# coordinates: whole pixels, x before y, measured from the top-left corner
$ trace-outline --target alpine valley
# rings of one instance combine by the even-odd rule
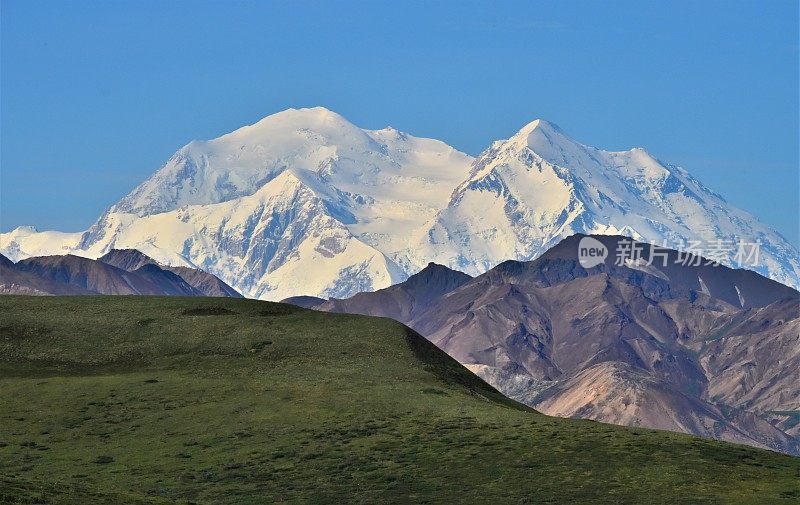
[[[720,249],[713,258],[727,265],[747,267],[793,288],[800,286],[800,253],[788,240],[706,188],[683,169],[659,161],[640,148],[611,153],[575,142],[556,126],[543,120],[533,121],[507,140],[496,141],[475,159],[437,140],[418,138],[391,128],[364,131],[330,110],[319,108],[285,110],[211,141],[194,141],[181,148],[152,176],[111,207],[85,232],[65,233],[22,227],[0,235],[0,252],[15,262],[34,256],[68,254],[98,259],[114,249],[137,249],[163,266],[197,268],[212,274],[247,297],[274,300],[300,295],[343,298],[400,283],[432,261],[475,276],[506,260],[533,260],[564,238],[577,233],[626,235],[641,241],[657,241],[678,249],[694,244],[735,244],[741,239],[761,243],[757,265],[743,265],[734,248]]]

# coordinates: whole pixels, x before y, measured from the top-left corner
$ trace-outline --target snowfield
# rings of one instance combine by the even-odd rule
[[[0,235],[0,252],[15,261],[32,256],[69,253],[96,258],[113,248],[135,248],[167,265],[196,267],[213,273],[248,297],[277,300],[298,294],[340,298],[398,283],[433,261],[476,276],[506,259],[531,260],[565,237],[575,233],[624,234],[640,240],[663,242],[678,250],[689,244],[761,242],[758,265],[736,263],[735,250],[716,254],[725,264],[750,268],[792,287],[800,287],[800,253],[786,239],[742,210],[733,207],[680,168],[665,164],[638,148],[622,152],[607,152],[575,142],[554,125],[542,120],[533,121],[508,140],[498,141],[475,159],[437,140],[417,138],[390,128],[374,131],[360,129],[337,114],[320,107],[283,111],[213,140],[191,142],[173,155],[162,168],[108,210],[84,233],[39,232],[27,226]]]

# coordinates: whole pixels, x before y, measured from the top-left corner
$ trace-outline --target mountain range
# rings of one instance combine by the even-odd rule
[[[705,260],[684,264],[681,253],[635,242],[623,236],[577,235],[565,239],[532,262],[505,261],[476,278],[433,263],[404,282],[372,293],[361,293],[347,299],[303,300],[304,305],[318,310],[390,317],[409,325],[506,395],[547,414],[676,431],[768,448],[794,454],[800,454],[800,292],[748,270],[733,269]],[[620,261],[612,254],[588,269],[581,265],[580,251],[584,240],[613,252],[630,243],[642,253],[634,260]]]
[[[640,148],[612,153],[578,143],[553,124],[537,119],[508,139],[495,142],[475,159],[437,140],[414,137],[392,128],[361,130],[336,113],[320,108],[286,110],[210,141],[194,141],[179,149],[158,171],[110,208],[85,232],[65,233],[22,227],[0,235],[0,252],[15,262],[32,256],[65,255],[99,258],[113,249],[138,249],[162,265],[200,269],[211,273],[246,296],[270,300],[302,295],[343,298],[397,284],[432,261],[476,276],[507,260],[531,261],[564,238],[576,233],[619,234],[703,253],[731,266],[746,267],[790,286],[800,286],[800,253],[786,239],[708,189],[681,168],[661,162]],[[760,244],[758,258],[745,260],[733,247],[742,240]]]
[[[136,250],[112,250],[96,260],[68,254],[27,258],[16,263],[0,254],[0,294],[47,295],[154,295],[171,296],[242,297],[239,293],[212,274],[186,267],[173,267],[165,266]]]

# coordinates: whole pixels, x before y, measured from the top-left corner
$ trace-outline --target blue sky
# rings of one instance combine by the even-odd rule
[[[609,150],[643,146],[660,159],[684,166],[707,185],[798,243],[798,5],[796,0],[760,2],[719,1],[609,2],[318,2],[170,1],[50,2],[3,0],[0,4],[0,226],[3,232],[23,224],[68,231],[84,230],[105,209],[158,168],[178,148],[193,139],[212,138],[288,107],[323,105],[366,128],[395,127],[415,135],[437,137],[472,155],[539,116],[556,123],[577,140]]]

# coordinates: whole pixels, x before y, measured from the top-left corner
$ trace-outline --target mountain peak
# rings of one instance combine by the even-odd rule
[[[547,133],[548,132],[557,132],[564,133],[557,125],[544,119],[538,118],[523,126],[517,134],[529,134],[536,130]]]
[[[345,119],[341,115],[331,110],[321,106],[313,106],[315,107],[297,108],[290,108],[267,117],[282,115],[289,116],[311,118],[320,120],[331,119]]]
[[[547,159],[549,154],[563,150],[563,146],[574,146],[578,144],[566,135],[557,125],[543,119],[536,119],[526,125],[513,136],[509,140],[510,143],[518,148],[527,147],[543,157]]]
[[[324,107],[319,107],[305,108],[291,108],[266,116],[254,123],[240,128],[218,138],[217,141],[222,140],[249,143],[259,143],[266,142],[272,145],[277,140],[284,142],[288,140],[286,136],[290,136],[302,131],[311,132],[325,136],[338,135],[353,135],[359,133],[363,134],[358,128],[341,115]],[[301,137],[307,141],[308,137]]]
[[[444,286],[448,289],[453,289],[453,286],[459,286],[469,281],[472,277],[462,272],[450,268],[444,265],[433,262],[429,262],[427,266],[415,274],[410,276],[403,284],[413,289],[419,286],[439,285]]]
[[[127,271],[132,271],[149,264],[157,264],[157,262],[137,249],[121,248],[123,249],[111,249],[97,260]]]
[[[11,231],[11,234],[15,235],[28,235],[33,234],[38,232],[38,230],[35,226],[31,225],[18,226],[18,227]]]

